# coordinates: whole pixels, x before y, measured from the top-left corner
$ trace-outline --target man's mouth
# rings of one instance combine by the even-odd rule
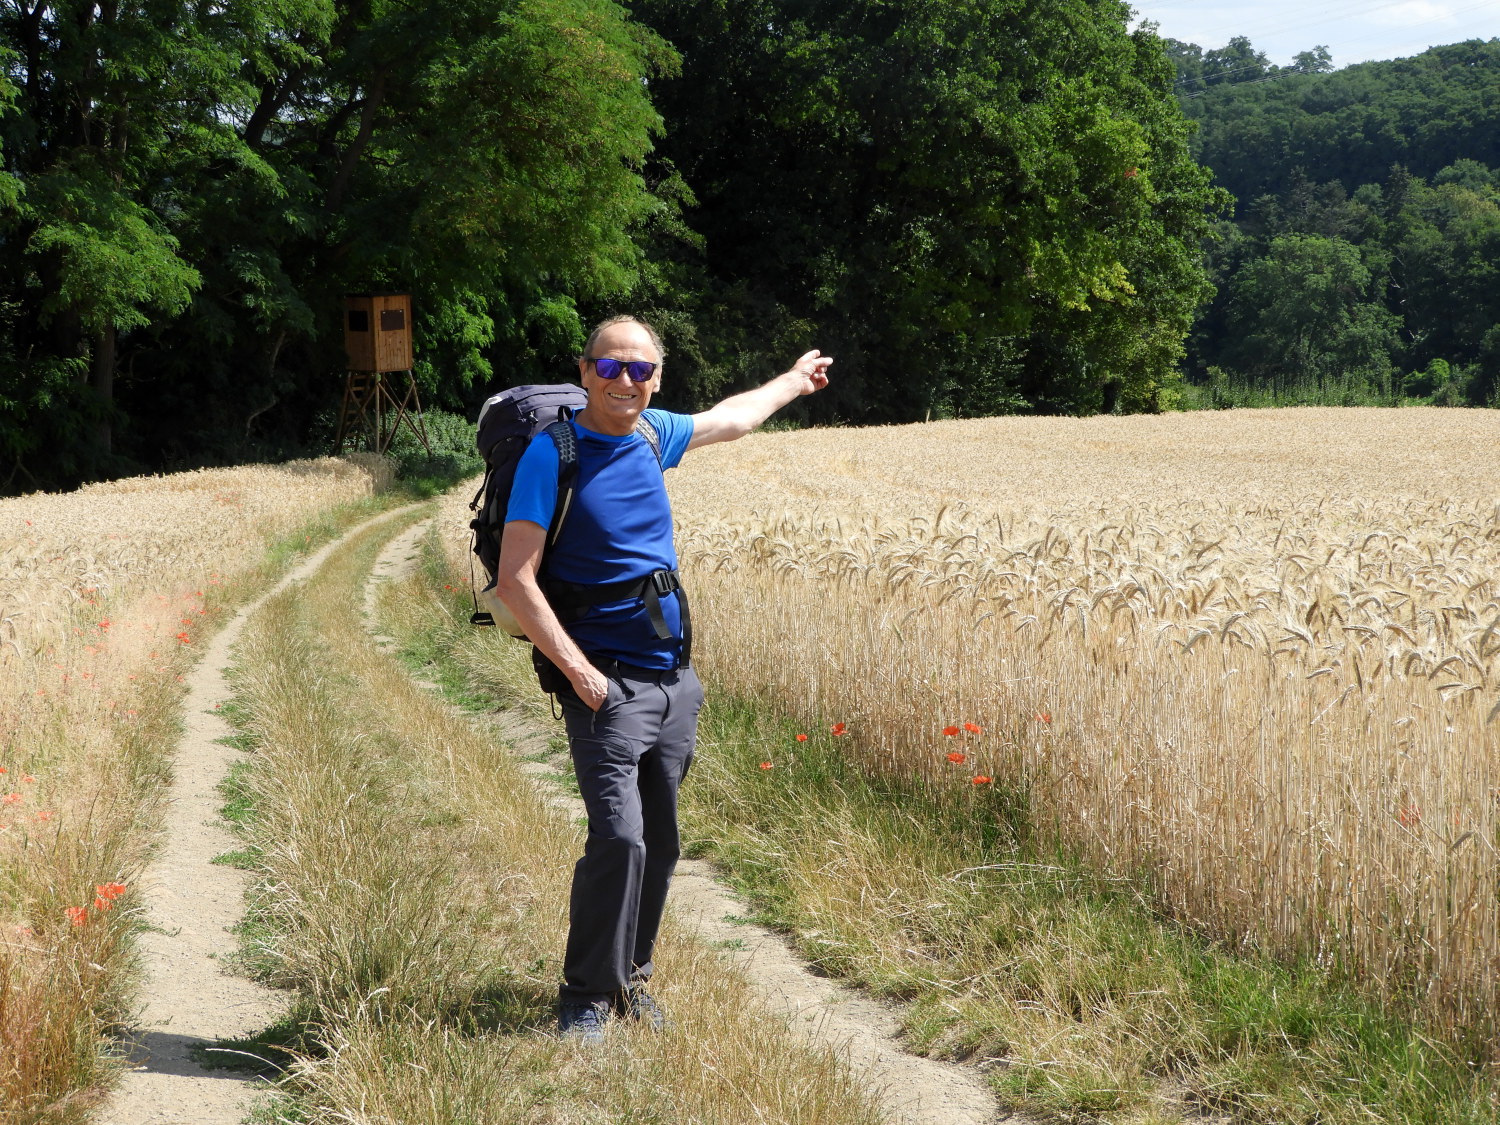
[[[606,392],[608,397],[621,401],[632,401],[636,396],[632,394],[621,394],[613,392]]]

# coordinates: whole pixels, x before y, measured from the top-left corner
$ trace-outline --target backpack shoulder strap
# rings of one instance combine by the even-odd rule
[[[660,435],[655,426],[643,415],[638,418],[634,430],[643,437],[651,447],[660,466],[662,460],[662,452]]]
[[[556,543],[571,505],[575,491],[578,468],[578,456],[576,434],[569,420],[565,418],[550,424],[543,431],[550,437],[557,450],[559,459],[558,488],[557,499],[547,541],[548,548]]]
[[[543,432],[551,438],[557,450],[559,459],[558,494],[547,542],[549,548],[556,543],[576,492],[576,482],[578,471],[578,453],[576,432],[567,416],[543,428]],[[654,425],[643,417],[638,420],[635,428],[651,447],[660,466],[662,456],[660,436]]]

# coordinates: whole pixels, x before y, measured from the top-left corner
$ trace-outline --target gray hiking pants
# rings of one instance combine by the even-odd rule
[[[677,816],[677,790],[691,763],[703,690],[692,668],[662,671],[603,661],[596,664],[609,680],[607,698],[598,712],[591,712],[571,690],[560,694],[575,772],[589,818],[585,853],[575,866],[570,902],[570,922],[560,999],[565,1003],[620,1002],[631,982],[648,980],[669,884],[680,850]]]

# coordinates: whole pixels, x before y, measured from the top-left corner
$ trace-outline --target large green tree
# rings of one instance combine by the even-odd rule
[[[5,209],[0,273],[9,353],[0,364],[0,481],[35,453],[52,466],[51,480],[97,471],[111,464],[114,385],[120,335],[185,308],[201,275],[181,257],[179,242],[147,199],[152,182],[228,142],[230,130],[214,116],[241,63],[231,32],[222,33],[185,6],[11,0],[0,8],[0,28],[15,96],[2,124],[6,169],[25,188],[18,201]],[[219,10],[214,20],[233,28],[238,10]]]
[[[671,50],[610,0],[464,0],[415,7],[386,0],[155,0],[90,5],[71,0],[9,0],[0,12],[17,98],[0,131],[7,165],[25,187],[0,244],[0,314],[9,317],[11,354],[0,377],[0,485],[62,484],[96,472],[271,453],[303,447],[338,398],[342,368],[339,298],[344,291],[407,288],[417,295],[419,375],[430,400],[456,403],[501,355],[524,364],[577,346],[577,301],[633,286],[640,256],[631,233],[661,207],[640,173],[658,122],[644,82],[672,66]]]
[[[151,346],[164,397],[180,371],[184,388],[208,381],[227,432],[296,441],[336,396],[342,367],[338,296],[349,291],[408,289],[416,295],[419,380],[429,404],[457,407],[494,375],[511,382],[543,377],[552,361],[581,342],[576,300],[625,291],[634,284],[639,253],[630,233],[658,207],[639,170],[659,124],[643,80],[673,63],[669,49],[615,5],[594,0],[467,0],[422,7],[376,1],[332,8],[325,30],[294,51],[275,50],[259,79],[240,134],[254,161],[239,168],[191,226],[193,253],[215,270],[192,316],[172,325]],[[193,391],[172,397],[164,419],[190,418],[201,406]],[[228,352],[201,332],[205,323],[220,325],[220,340],[253,341],[252,348]],[[153,437],[159,447],[172,439],[167,425]]]
[[[1174,74],[1153,32],[1129,33],[1124,3],[1000,0],[641,0],[633,10],[683,53],[682,76],[652,87],[667,124],[662,156],[698,198],[687,219],[703,242],[658,241],[657,250],[677,263],[666,296],[676,299],[684,348],[676,368],[702,397],[754,376],[805,341],[840,357],[836,383],[805,408],[856,420],[908,420],[929,414],[1157,408],[1174,379],[1183,335],[1205,289],[1197,244],[1220,201],[1187,153],[1187,129],[1171,93]]]

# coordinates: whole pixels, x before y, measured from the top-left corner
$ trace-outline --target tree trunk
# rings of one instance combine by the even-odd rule
[[[96,426],[96,434],[100,449],[107,454],[112,452],[112,425],[109,416],[112,412],[117,343],[117,331],[111,325],[95,337],[91,378],[91,387],[101,403],[102,415]]]
[[[359,127],[355,137],[345,151],[342,162],[326,198],[325,209],[330,213],[336,212],[341,204],[344,193],[359,161],[374,134],[375,119],[385,97],[386,73],[383,69],[377,71],[368,89],[361,111]]]

